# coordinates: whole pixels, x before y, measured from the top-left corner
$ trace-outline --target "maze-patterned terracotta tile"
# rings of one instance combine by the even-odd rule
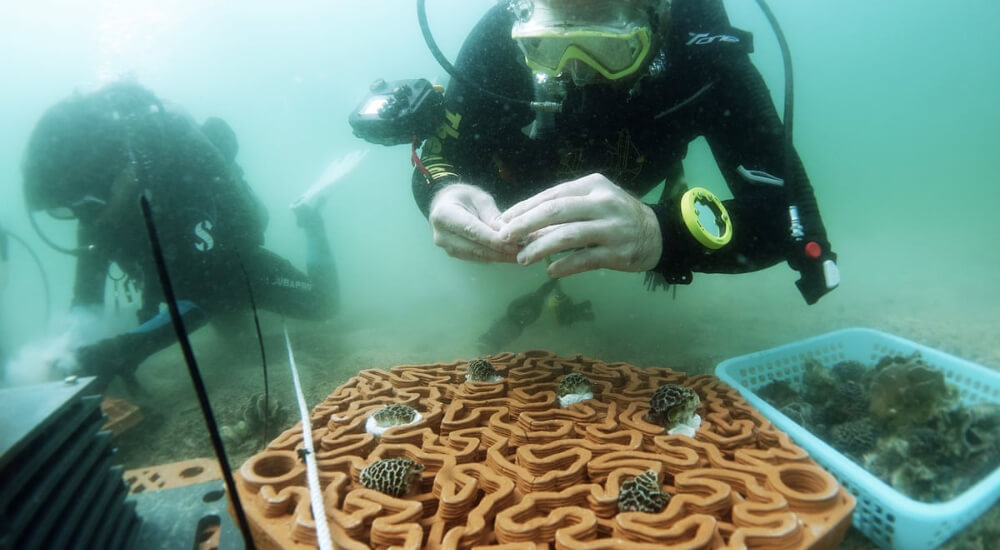
[[[337,548],[472,549],[763,549],[833,549],[845,534],[855,500],[827,473],[728,386],[710,375],[690,376],[664,368],[640,368],[623,363],[606,363],[581,356],[559,357],[545,350],[487,357],[501,378],[495,382],[467,382],[465,361],[364,370],[314,408],[311,419],[330,530]],[[301,425],[294,426],[243,465],[236,480],[260,549],[303,549],[317,546],[302,461],[296,452],[302,445]],[[700,399],[696,412],[702,420],[693,437],[670,434],[649,415],[652,394],[664,383],[692,389]],[[359,481],[361,470],[377,461],[399,457],[419,463],[406,495],[398,498],[364,487]],[[412,407],[422,415],[416,422],[390,427],[380,437],[366,431],[368,417],[395,402]],[[588,377],[594,397],[562,408],[557,395],[561,379],[571,372]],[[661,511],[619,511],[619,496],[626,483],[629,501],[653,502]],[[636,486],[653,493],[635,496]]]

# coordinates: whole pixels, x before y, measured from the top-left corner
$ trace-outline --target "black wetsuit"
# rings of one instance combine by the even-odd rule
[[[443,185],[463,181],[483,188],[495,197],[501,210],[548,187],[591,173],[599,173],[640,197],[666,179],[667,185],[659,202],[651,205],[658,218],[663,236],[663,254],[654,270],[673,283],[690,283],[692,271],[734,273],[758,270],[788,259],[794,268],[801,254],[790,238],[789,198],[782,184],[785,157],[784,129],[761,76],[748,58],[753,46],[750,33],[731,27],[720,0],[677,0],[672,3],[670,33],[659,38],[658,49],[647,71],[628,89],[620,90],[611,85],[569,86],[562,114],[556,115],[554,130],[549,137],[531,138],[526,134],[535,116],[527,106],[490,97],[453,79],[445,95],[446,121],[423,146],[421,160],[427,171],[414,170],[413,190],[416,201],[426,216],[433,193]],[[684,173],[680,167],[690,142],[704,135],[734,198],[724,202],[732,218],[733,241],[712,253],[696,242],[680,221],[678,195],[670,185]],[[504,97],[533,100],[532,75],[511,35],[514,17],[500,5],[483,16],[462,47],[455,66],[464,78]],[[792,164],[807,203],[801,208],[806,239],[819,243],[824,258],[833,257],[804,169],[796,154]]]
[[[139,167],[148,160],[149,168],[140,174],[139,180],[149,191],[154,219],[185,326],[190,332],[204,325],[212,315],[249,310],[248,278],[257,307],[297,318],[322,319],[332,316],[338,305],[337,274],[321,226],[305,229],[321,241],[307,259],[308,276],[293,266],[289,261],[262,247],[267,213],[250,190],[233,158],[226,158],[190,119],[180,115],[166,115],[163,132],[165,138],[139,157]],[[167,310],[160,307],[164,300],[145,229],[140,222],[131,224],[128,231],[114,231],[81,221],[77,229],[80,248],[91,247],[77,259],[73,306],[99,306],[104,304],[106,279],[112,262],[117,265],[123,277],[118,286],[141,293],[142,299],[138,327],[121,336],[84,349],[85,362],[111,361],[112,365],[83,365],[84,369],[107,375],[138,364],[146,357],[176,341]],[[125,353],[128,357],[102,357]]]

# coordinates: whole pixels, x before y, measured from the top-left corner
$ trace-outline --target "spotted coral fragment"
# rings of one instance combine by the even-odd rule
[[[501,378],[492,363],[485,359],[474,359],[469,361],[466,373],[466,380],[472,382],[496,382]]]
[[[854,456],[860,456],[874,448],[876,441],[876,427],[870,419],[865,418],[851,421],[836,425],[831,430],[831,441],[834,447]]]
[[[692,389],[674,384],[664,384],[657,388],[650,400],[650,410],[648,416],[649,421],[669,429],[679,424],[685,423],[691,419],[700,404],[700,398]]]
[[[419,478],[424,469],[422,464],[404,457],[397,457],[386,459],[381,459],[363,468],[360,473],[359,478],[360,483],[366,488],[375,490],[394,497],[402,497],[409,493],[414,481]]]
[[[383,428],[405,425],[410,423],[417,419],[418,413],[414,408],[401,404],[389,404],[375,411],[372,415],[378,427]]]
[[[660,489],[657,472],[650,469],[635,477],[622,483],[618,500],[618,508],[620,512],[631,512],[658,513],[663,510],[670,498],[669,494]]]
[[[867,389],[859,382],[849,380],[839,384],[830,395],[830,400],[825,404],[822,421],[828,425],[832,425],[868,417],[869,397]]]
[[[581,373],[574,372],[566,375],[560,381],[557,392],[558,397],[562,397],[573,394],[578,394],[593,393],[593,388],[589,379]]]

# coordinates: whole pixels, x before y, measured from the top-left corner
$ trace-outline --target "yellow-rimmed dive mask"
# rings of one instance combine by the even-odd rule
[[[521,12],[510,33],[523,52],[526,63],[533,71],[555,77],[570,76],[578,84],[592,83],[599,76],[611,82],[633,75],[642,68],[650,53],[652,40],[648,12],[626,0],[554,0],[538,1],[525,3],[529,7]]]

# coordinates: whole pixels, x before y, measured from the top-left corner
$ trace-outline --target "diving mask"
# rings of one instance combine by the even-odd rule
[[[598,75],[609,81],[619,80],[635,74],[649,57],[652,39],[648,12],[631,2],[619,0],[555,0],[539,1],[521,3],[523,9],[515,10],[519,20],[513,26],[511,35],[523,52],[526,63],[533,71],[551,76],[572,76],[577,84],[595,80]]]

